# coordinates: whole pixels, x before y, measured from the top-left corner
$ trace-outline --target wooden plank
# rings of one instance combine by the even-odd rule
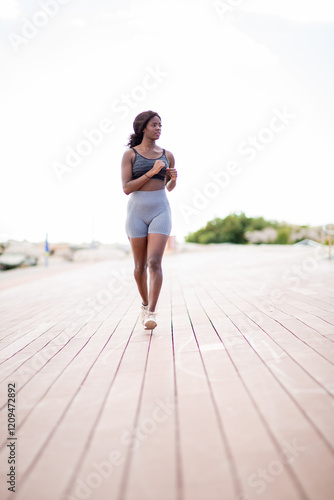
[[[223,493],[228,499],[236,496],[238,492],[238,479],[235,472],[235,468],[224,437],[208,385],[208,381],[185,305],[182,301],[182,291],[174,290],[172,298],[173,316],[173,326],[175,333],[175,360],[176,366],[177,402],[179,425],[182,480],[182,496],[185,500],[220,499]]]

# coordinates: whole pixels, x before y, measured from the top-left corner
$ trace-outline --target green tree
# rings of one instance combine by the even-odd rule
[[[248,243],[247,239],[245,237],[246,231],[264,230],[267,227],[271,227],[277,229],[277,238],[274,243],[283,244],[291,243],[291,229],[289,226],[280,224],[275,221],[266,221],[263,217],[247,218],[244,212],[239,214],[231,214],[223,219],[219,218],[216,218],[208,222],[205,227],[193,233],[191,233],[186,237],[186,241],[189,242],[204,244],[215,243],[223,243],[228,242],[241,244]]]
[[[235,214],[231,214],[224,219],[216,218],[208,222],[206,226],[193,233],[192,233],[187,236],[186,241],[190,242],[206,244],[211,243],[222,243],[226,242],[237,243],[246,243],[247,241],[244,234],[250,223],[251,219],[247,218],[245,214],[241,213],[240,215]]]

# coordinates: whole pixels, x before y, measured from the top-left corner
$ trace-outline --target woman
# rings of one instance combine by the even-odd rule
[[[131,246],[135,263],[134,276],[142,299],[141,314],[142,324],[149,329],[154,329],[157,325],[156,315],[155,311],[162,284],[162,272],[161,263],[166,244],[171,231],[171,212],[165,189],[169,191],[173,190],[176,184],[177,172],[174,167],[175,161],[172,153],[155,145],[161,134],[161,118],[156,112],[147,111],[139,114],[135,119],[133,123],[134,134],[130,136],[128,145],[129,149],[124,153],[122,161],[122,181],[125,194],[131,194],[127,208],[126,230]],[[149,292],[147,282],[147,266],[149,270]]]

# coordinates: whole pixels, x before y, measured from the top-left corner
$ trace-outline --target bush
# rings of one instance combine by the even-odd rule
[[[201,244],[230,242],[233,243],[246,243],[245,232],[248,229],[251,219],[247,218],[243,212],[241,215],[232,214],[223,219],[217,218],[207,223],[206,227],[202,228],[195,232],[190,234],[186,238],[186,242],[203,243]]]
[[[277,244],[287,244],[291,243],[291,228],[288,226],[282,226],[277,229],[277,237],[274,243]]]
[[[224,243],[228,242],[233,243],[242,244],[249,243],[244,234],[248,231],[261,231],[269,227],[273,228],[277,230],[277,239],[272,243],[285,244],[290,243],[291,229],[290,227],[285,225],[283,226],[275,221],[266,221],[263,217],[249,218],[243,213],[239,214],[229,214],[225,219],[216,218],[208,222],[206,226],[193,233],[191,233],[186,237],[186,241],[188,242],[204,244],[215,243]]]

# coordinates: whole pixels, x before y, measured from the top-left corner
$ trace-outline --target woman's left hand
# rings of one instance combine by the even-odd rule
[[[173,180],[176,181],[177,177],[177,170],[174,168],[167,168],[167,173],[170,177],[172,181]]]

